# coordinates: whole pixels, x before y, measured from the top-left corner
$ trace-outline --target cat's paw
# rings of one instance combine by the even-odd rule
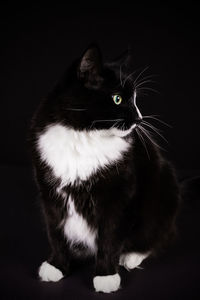
[[[133,253],[122,254],[120,257],[119,264],[123,266],[128,270],[130,270],[138,267],[141,263],[148,255],[149,254],[143,254],[137,253],[131,252]]]
[[[98,276],[94,277],[93,280],[93,284],[96,291],[97,292],[111,293],[112,292],[117,291],[120,287],[121,278],[120,278],[119,274],[113,274],[115,275]]]
[[[46,261],[42,263],[39,269],[39,276],[42,282],[43,281],[51,281],[56,282],[60,280],[64,277],[63,273],[58,269]]]

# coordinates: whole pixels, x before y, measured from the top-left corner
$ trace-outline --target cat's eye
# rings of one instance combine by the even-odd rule
[[[116,94],[117,95],[112,95],[112,98],[115,104],[118,105],[122,102],[122,97],[120,95]]]

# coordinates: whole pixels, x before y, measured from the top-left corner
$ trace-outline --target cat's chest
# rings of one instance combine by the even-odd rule
[[[66,220],[64,222],[64,234],[67,238],[72,247],[74,245],[78,245],[82,244],[85,248],[85,254],[88,253],[92,253],[90,254],[96,253],[97,249],[96,243],[97,229],[92,228],[88,223],[86,219],[79,213],[77,211],[75,207],[74,200],[69,194],[69,196],[67,202],[67,208],[68,212]]]
[[[46,127],[46,129],[38,136],[37,145],[41,160],[51,167],[54,173],[55,177],[60,178],[62,182],[62,186],[68,184],[72,184],[77,180],[83,181],[88,179],[88,178],[99,170],[108,166],[116,162],[122,158],[123,153],[127,151],[130,145],[126,140],[120,137],[109,135],[109,132],[105,131],[76,131],[59,124],[53,124]]]

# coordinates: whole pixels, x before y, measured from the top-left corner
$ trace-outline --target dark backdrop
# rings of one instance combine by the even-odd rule
[[[48,5],[26,4],[20,6],[18,2],[14,5],[9,2],[1,5],[0,15],[1,45],[1,63],[0,74],[1,88],[0,101],[1,105],[0,126],[1,145],[0,150],[0,164],[28,165],[30,161],[27,154],[26,141],[26,135],[31,117],[41,98],[46,95],[54,83],[63,73],[72,60],[78,57],[91,41],[97,41],[101,46],[105,59],[111,59],[129,47],[133,49],[134,67],[141,69],[150,66],[145,75],[156,74],[155,81],[150,87],[158,90],[160,94],[148,91],[149,95],[138,100],[138,104],[142,111],[148,114],[152,113],[160,115],[162,119],[174,127],[170,129],[160,126],[164,131],[164,135],[169,141],[169,145],[162,144],[167,151],[166,155],[174,161],[178,169],[200,169],[199,116],[199,16],[199,10],[198,1],[178,4],[172,3],[162,4],[149,1],[150,5],[140,1],[115,1],[115,4],[102,5],[95,3],[88,5],[77,2],[72,6],[68,1],[64,4],[53,4],[49,1]]]
[[[53,299],[126,299],[145,300],[200,299],[199,280],[199,262],[200,244],[198,239],[200,235],[199,214],[200,177],[191,178],[198,175],[200,168],[199,117],[199,66],[199,11],[198,0],[179,4],[173,3],[162,4],[151,1],[147,4],[138,0],[115,2],[114,9],[108,0],[107,6],[94,1],[89,7],[84,0],[82,4],[77,1],[72,4],[66,1],[65,5],[54,1],[45,5],[27,4],[20,5],[18,1],[13,5],[10,1],[0,5],[0,86],[0,192],[1,205],[0,214],[0,298],[4,300],[17,299]],[[156,258],[143,263],[144,271],[138,269],[128,273],[121,268],[120,273],[122,277],[122,290],[112,295],[103,295],[95,294],[92,287],[93,265],[77,269],[71,276],[58,283],[40,283],[37,277],[37,268],[48,257],[48,245],[42,217],[40,213],[36,187],[32,176],[26,142],[27,133],[31,117],[41,98],[45,96],[73,59],[77,58],[91,41],[97,41],[101,46],[105,59],[112,59],[130,46],[133,52],[134,68],[141,70],[149,65],[146,75],[155,74],[155,82],[150,87],[159,91],[159,94],[148,91],[148,96],[141,97],[137,102],[143,114],[159,114],[163,120],[172,125],[172,130],[160,124],[160,128],[164,130],[164,135],[169,141],[169,145],[158,140],[166,150],[166,155],[173,160],[182,177],[187,178],[183,184],[185,193],[181,212],[177,221],[178,227],[178,235],[176,241],[167,251]]]

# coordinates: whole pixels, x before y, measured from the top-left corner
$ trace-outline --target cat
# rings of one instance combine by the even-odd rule
[[[41,206],[46,225],[47,233],[51,251],[51,256],[39,267],[39,276],[42,281],[59,281],[65,276],[69,275],[72,259],[94,256],[95,260],[95,268],[93,281],[94,289],[98,292],[110,293],[116,291],[120,288],[121,280],[118,270],[120,265],[129,270],[137,268],[145,258],[149,257],[165,246],[175,233],[176,228],[175,224],[180,198],[178,184],[173,166],[163,156],[159,148],[153,141],[145,128],[145,120],[137,105],[138,90],[132,73],[128,73],[129,54],[124,54],[110,62],[104,62],[101,51],[98,45],[92,44],[83,53],[68,69],[45,99],[41,102],[31,121],[29,139],[34,171],[36,181],[41,197]]]

